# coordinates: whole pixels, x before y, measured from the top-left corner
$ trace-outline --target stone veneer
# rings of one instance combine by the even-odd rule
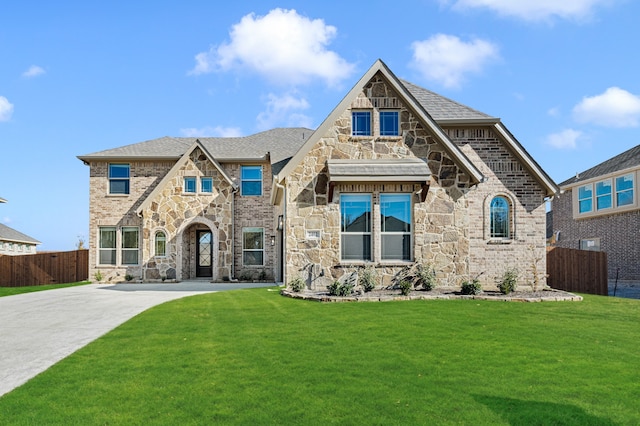
[[[484,287],[494,287],[496,278],[509,266],[516,266],[521,270],[520,285],[534,282],[534,268],[540,287],[545,283],[545,225],[544,192],[523,168],[489,127],[445,129],[449,136],[489,180],[471,187],[469,176],[458,167],[443,147],[378,74],[372,80],[322,137],[286,179],[287,195],[286,214],[286,267],[287,281],[301,276],[311,289],[321,289],[343,275],[366,264],[340,261],[340,193],[355,192],[371,193],[373,197],[372,211],[373,257],[373,265],[383,285],[389,285],[407,263],[399,262],[392,263],[380,261],[380,246],[378,197],[381,192],[418,193],[420,183],[339,183],[334,187],[333,200],[328,199],[329,178],[327,171],[327,159],[382,159],[417,157],[427,162],[432,174],[429,191],[423,203],[417,194],[413,197],[413,260],[418,263],[434,265],[439,285],[460,285],[462,281],[479,276]],[[495,195],[506,195],[514,210],[513,237],[506,245],[488,239],[488,203]],[[392,137],[376,134],[379,128],[379,111],[384,106],[400,111],[400,127],[402,136]],[[372,137],[351,136],[351,109],[367,109],[372,111]],[[320,240],[306,240],[306,230],[321,230]]]

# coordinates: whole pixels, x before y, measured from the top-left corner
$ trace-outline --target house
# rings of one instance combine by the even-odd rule
[[[556,185],[498,119],[400,79],[380,60],[373,64],[317,129],[293,128],[275,129],[249,136],[233,138],[161,138],[77,157],[90,167],[90,275],[98,271],[109,280],[121,279],[126,273],[144,280],[205,278],[210,280],[269,279],[287,283],[300,276],[312,288],[321,289],[345,274],[367,265],[374,266],[381,282],[388,285],[403,268],[416,263],[434,265],[440,285],[460,285],[461,281],[479,276],[483,285],[492,285],[508,266],[519,267],[521,284],[544,282],[545,258],[545,199],[558,192]]]
[[[637,182],[640,177],[640,144],[581,173],[559,184],[562,193],[553,199],[552,204],[553,226],[556,246],[578,249],[602,251],[607,252],[608,264],[608,274],[610,279],[631,280],[636,281],[640,280],[640,246],[637,241],[640,234],[640,204],[638,198]]]
[[[0,255],[12,255],[35,254],[37,245],[41,244],[41,242],[6,225],[0,223]],[[6,199],[0,198],[0,203],[6,203]]]

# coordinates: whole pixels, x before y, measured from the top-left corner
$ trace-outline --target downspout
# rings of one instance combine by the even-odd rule
[[[231,248],[232,254],[231,258],[232,260],[231,269],[231,273],[229,278],[230,282],[238,282],[237,278],[235,278],[235,246],[236,242],[235,233],[235,219],[236,215],[235,206],[235,199],[238,192],[238,188],[234,188],[232,194],[231,207],[232,211],[231,236]]]
[[[143,235],[144,235],[144,225],[145,227],[144,219],[144,215],[142,211],[140,211],[136,213],[142,220],[142,224],[141,228],[140,237],[142,240],[142,257],[143,257],[141,266],[142,272],[142,277],[141,275],[142,282],[146,282],[146,272],[147,268],[145,267],[144,266],[144,247],[145,243]],[[149,243],[148,240],[147,243]]]

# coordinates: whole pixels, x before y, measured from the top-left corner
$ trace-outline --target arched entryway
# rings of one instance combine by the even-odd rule
[[[207,279],[213,281],[218,279],[218,229],[212,221],[202,217],[197,217],[182,226],[177,237],[178,265],[178,275],[181,280],[196,279]]]

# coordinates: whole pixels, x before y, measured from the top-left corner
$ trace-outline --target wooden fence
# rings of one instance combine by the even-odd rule
[[[17,287],[67,283],[83,281],[88,279],[88,250],[79,250],[64,252],[51,252],[28,255],[11,256],[7,255],[0,256],[0,287]]]
[[[602,295],[608,295],[608,279],[607,256],[605,252],[590,251],[556,247],[550,247],[547,252],[547,284],[554,289],[591,294]]]

